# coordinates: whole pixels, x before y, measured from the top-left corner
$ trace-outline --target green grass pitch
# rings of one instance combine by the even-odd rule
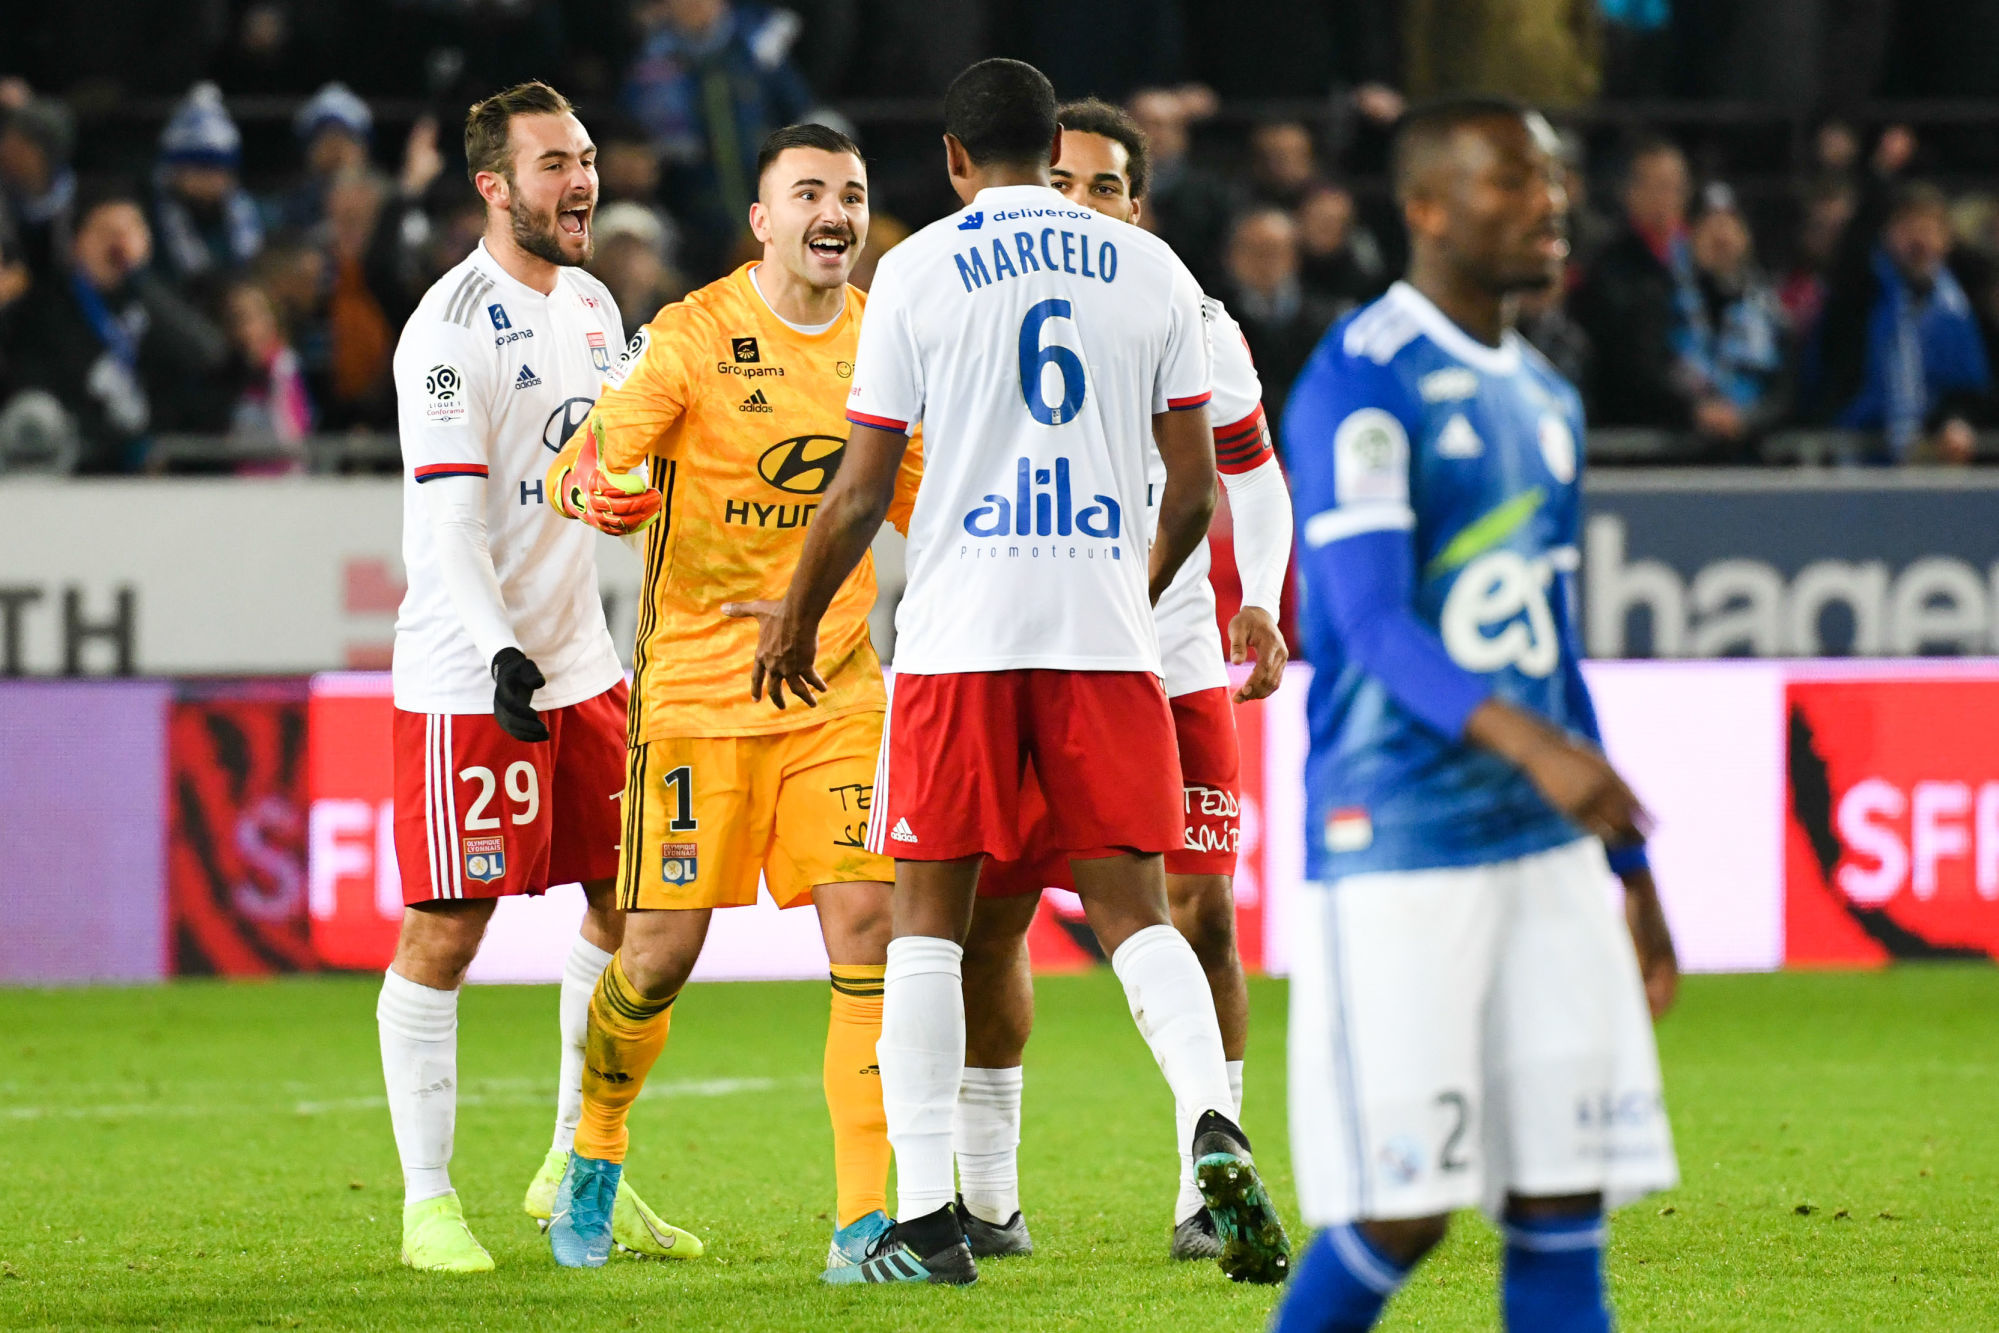
[[[554,990],[475,987],[463,998],[456,1184],[500,1271],[482,1278],[421,1277],[397,1266],[400,1183],[379,1085],[371,978],[0,994],[0,1326],[689,1329],[1260,1329],[1275,1297],[1165,1258],[1173,1170],[1166,1093],[1108,974],[1043,980],[1027,1078],[1023,1190],[1039,1254],[991,1265],[973,1290],[820,1288],[833,1187],[818,1073],[826,1000],[823,984],[695,986],[677,1007],[672,1043],[635,1115],[631,1175],[654,1206],[707,1239],[709,1258],[675,1265],[618,1260],[598,1272],[558,1272],[518,1201],[547,1143],[554,1069]],[[1617,1216],[1609,1267],[1626,1329],[1998,1329],[1999,1069],[1999,969],[1937,966],[1878,973],[1692,978],[1661,1036],[1685,1185]],[[1393,1307],[1385,1329],[1482,1329],[1496,1326],[1493,1234],[1468,1217]],[[1283,1123],[1283,985],[1258,981],[1245,1118],[1282,1207],[1294,1209]]]

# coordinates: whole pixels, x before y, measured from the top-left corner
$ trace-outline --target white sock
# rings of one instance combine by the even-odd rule
[[[1210,990],[1196,955],[1183,936],[1170,925],[1159,925],[1136,932],[1117,949],[1110,962],[1124,987],[1132,1016],[1163,1072],[1175,1099],[1177,1142],[1191,1147],[1192,1131],[1201,1114],[1211,1109],[1233,1118],[1234,1100],[1230,1093],[1221,1038]]]
[[[1003,1068],[966,1067],[963,1071],[952,1133],[960,1187],[968,1210],[986,1221],[1005,1226],[1019,1209],[1018,1164],[1023,1076],[1021,1067]]]
[[[924,1217],[954,1201],[952,1126],[965,1055],[965,1031],[961,975],[962,947],[948,940],[920,935],[891,940],[887,949],[882,1030],[877,1049],[887,1130],[894,1152],[898,1185],[897,1218],[907,1221]]]
[[[404,1172],[406,1205],[452,1192],[448,1170],[455,1126],[456,1076],[457,990],[438,990],[417,984],[390,970],[385,973],[377,1014],[386,1090],[395,1140]]]
[[[1178,1146],[1180,1162],[1180,1180],[1174,1215],[1176,1225],[1192,1216],[1206,1205],[1199,1191],[1194,1175],[1191,1143],[1183,1141]],[[1240,1126],[1243,1082],[1243,1061],[1226,1061],[1226,1069],[1235,1109],[1231,1116]]]
[[[565,1154],[571,1150],[582,1107],[581,1083],[590,1001],[599,979],[614,955],[594,945],[579,933],[565,962],[559,1002],[559,1022],[561,1050],[557,1108],[552,1148]]]

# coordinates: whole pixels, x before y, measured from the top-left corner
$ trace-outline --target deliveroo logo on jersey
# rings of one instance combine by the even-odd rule
[[[1532,559],[1512,550],[1496,549],[1535,516],[1546,496],[1538,486],[1511,499],[1464,527],[1424,569],[1426,579],[1458,571],[1439,616],[1440,635],[1453,660],[1471,672],[1488,673],[1514,667],[1529,677],[1544,678],[1559,664],[1560,644],[1548,599],[1554,566],[1547,556]]]
[[[1070,460],[1058,457],[1051,467],[1036,468],[1024,457],[1017,460],[1013,497],[990,493],[962,519],[965,531],[974,537],[991,538],[1007,536],[1064,537],[1079,534],[1086,537],[1111,540],[1121,537],[1121,508],[1114,498],[1097,493],[1090,498],[1096,502],[1077,511],[1073,502]]]

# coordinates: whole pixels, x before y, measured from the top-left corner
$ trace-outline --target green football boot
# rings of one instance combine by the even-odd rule
[[[468,1273],[493,1271],[495,1261],[472,1235],[466,1222],[456,1191],[404,1206],[401,1263],[419,1271]]]
[[[1217,1111],[1205,1111],[1196,1126],[1192,1146],[1196,1180],[1220,1242],[1219,1266],[1233,1281],[1280,1285],[1289,1274],[1290,1246],[1280,1220],[1254,1166],[1248,1141],[1240,1128]]]

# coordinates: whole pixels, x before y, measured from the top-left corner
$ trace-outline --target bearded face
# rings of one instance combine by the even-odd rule
[[[595,147],[574,115],[516,115],[510,125],[510,168],[498,173],[506,183],[505,206],[512,241],[526,254],[556,266],[579,266],[590,260],[593,250],[592,222],[599,191]],[[502,201],[488,196],[496,206]]]
[[[511,212],[511,228],[514,241],[525,252],[552,264],[563,266],[579,266],[589,262],[594,252],[594,240],[590,225],[594,203],[587,199],[537,211],[517,194]]]

